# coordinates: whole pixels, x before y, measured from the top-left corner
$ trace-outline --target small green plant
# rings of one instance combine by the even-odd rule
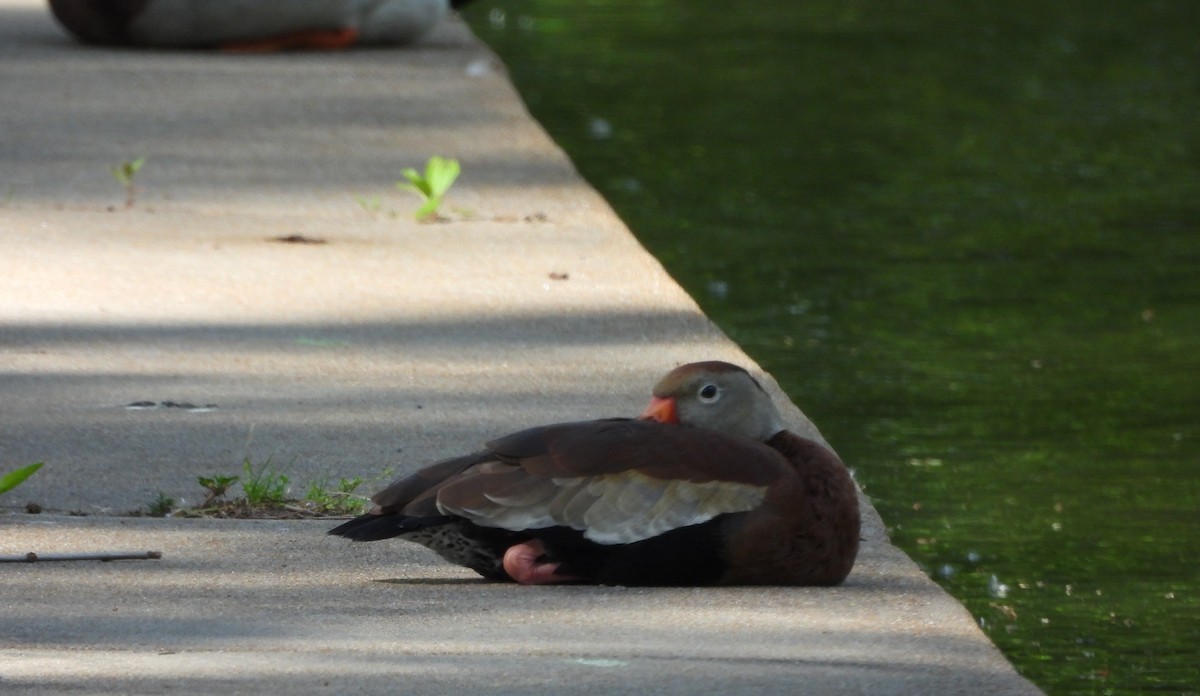
[[[147,515],[153,517],[164,517],[170,514],[175,505],[175,500],[162,492],[159,492],[156,498],[148,504],[148,508]]]
[[[232,476],[214,475],[210,477],[197,477],[198,482],[206,491],[206,497],[200,507],[204,508],[210,507],[226,494],[231,485],[239,481],[239,476]]]
[[[457,160],[434,155],[427,161],[424,176],[411,167],[401,171],[407,182],[397,181],[398,188],[415,192],[424,201],[421,207],[416,211],[415,216],[418,220],[435,219],[443,198],[460,174],[461,168]]]
[[[339,514],[356,515],[366,511],[367,499],[353,492],[364,482],[358,477],[348,478],[340,478],[336,488],[331,488],[324,482],[311,482],[305,496],[305,500],[315,512],[326,514]]]
[[[277,505],[285,502],[288,489],[289,479],[285,474],[274,467],[272,463],[273,457],[268,457],[257,469],[250,458],[246,457],[243,463],[243,475],[240,480],[247,502],[254,506]]]
[[[137,191],[135,180],[137,174],[144,164],[145,158],[140,156],[138,159],[123,162],[110,168],[113,177],[125,188],[126,194],[125,208],[131,208],[134,204]]]
[[[43,466],[43,462],[38,462],[12,471],[0,476],[0,494],[4,493],[16,487],[22,483]]]

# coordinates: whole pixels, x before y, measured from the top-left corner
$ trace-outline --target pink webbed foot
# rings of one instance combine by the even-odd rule
[[[537,539],[512,546],[504,553],[503,568],[512,579],[521,584],[549,584],[575,581],[581,579],[573,576],[558,575],[557,570],[560,564],[539,561],[545,554],[544,544]]]
[[[347,49],[354,45],[358,40],[359,32],[353,28],[301,31],[274,37],[231,42],[222,45],[221,49],[228,53],[268,53],[299,50],[333,51]]]

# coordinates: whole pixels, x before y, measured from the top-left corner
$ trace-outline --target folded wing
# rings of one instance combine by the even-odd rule
[[[625,544],[651,538],[676,528],[702,523],[722,514],[752,510],[761,504],[768,486],[786,471],[785,461],[775,450],[756,442],[699,429],[643,421],[611,420],[559,424],[526,430],[489,443],[487,451],[460,459],[439,463],[392,486],[375,498],[380,507],[414,515],[430,514],[432,505],[439,514],[462,517],[482,526],[518,531],[561,526],[581,531],[587,539],[603,544]]]

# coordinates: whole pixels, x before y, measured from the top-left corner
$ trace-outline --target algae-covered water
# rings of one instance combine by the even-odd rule
[[[781,381],[853,468],[899,544],[967,607],[1020,670],[1051,694],[1200,694],[1200,118],[1200,3],[1188,0],[1090,2],[814,0],[792,3],[737,3],[702,0],[479,0],[466,13],[477,33],[502,55],[530,108],[636,233],[725,330]]]

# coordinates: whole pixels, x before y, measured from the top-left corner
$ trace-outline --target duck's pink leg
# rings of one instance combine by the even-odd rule
[[[541,562],[537,560],[546,554],[544,544],[539,540],[534,539],[529,541],[514,545],[505,552],[503,560],[503,567],[505,571],[512,579],[521,584],[546,584],[568,582],[580,579],[576,577],[558,575],[556,571],[560,564]]]
[[[352,46],[358,41],[358,31],[353,28],[301,31],[274,37],[231,42],[222,45],[221,50],[230,53],[267,53],[297,50],[342,50]]]

